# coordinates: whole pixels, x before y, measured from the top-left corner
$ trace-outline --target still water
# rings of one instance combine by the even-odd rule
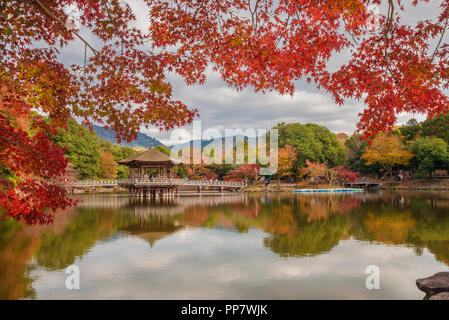
[[[334,195],[250,194],[209,195],[149,201],[129,198],[125,195],[87,195],[77,197],[83,202],[75,209],[58,215],[53,225],[44,227],[27,227],[11,221],[0,221],[0,299],[311,299],[422,299],[425,295],[416,288],[415,280],[442,271],[449,271],[449,193],[403,192],[378,192],[378,193]],[[80,290],[66,290],[66,267],[76,264],[80,271]],[[369,275],[364,272],[370,264],[380,268],[380,290],[366,290],[365,282]]]

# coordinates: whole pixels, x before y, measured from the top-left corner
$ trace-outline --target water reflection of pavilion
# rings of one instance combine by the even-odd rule
[[[177,226],[172,217],[171,216],[156,216],[147,216],[147,219],[140,218],[127,226],[120,229],[121,232],[135,236],[149,243],[152,248],[154,246],[155,242],[168,236],[174,233],[183,227]]]
[[[115,213],[115,218],[119,232],[137,237],[147,242],[153,247],[155,242],[177,232],[185,228],[186,224],[181,220],[188,208],[197,207],[209,207],[227,204],[243,204],[249,197],[245,194],[238,194],[216,195],[211,195],[203,197],[196,197],[153,198],[130,198],[121,196],[105,195],[93,195],[78,197],[83,200],[79,207],[106,209],[112,209]]]
[[[75,199],[83,201],[78,204],[78,207],[113,208],[122,211],[134,210],[134,212],[145,215],[145,214],[156,213],[163,214],[173,212],[174,208],[181,209],[187,208],[188,206],[199,205],[207,206],[234,203],[241,203],[248,200],[248,195],[243,193],[237,193],[235,194],[225,194],[209,195],[202,197],[197,196],[187,197],[180,196],[171,198],[148,199],[146,198],[130,198],[126,196],[118,195],[103,195],[99,194],[95,195],[86,195],[75,197]]]

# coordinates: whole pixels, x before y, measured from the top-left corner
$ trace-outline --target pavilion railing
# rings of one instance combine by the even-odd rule
[[[94,180],[83,180],[71,182],[67,182],[66,184],[74,187],[85,187],[92,186],[90,187],[113,186],[127,186],[131,185],[142,186],[159,186],[157,185],[165,186],[169,185],[178,186],[194,186],[231,187],[243,187],[247,185],[245,182],[231,181],[207,180],[193,180],[173,178],[134,178],[136,179]]]

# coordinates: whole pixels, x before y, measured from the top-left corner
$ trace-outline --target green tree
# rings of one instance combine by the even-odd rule
[[[449,114],[445,114],[434,117],[436,118],[426,120],[421,124],[422,128],[422,136],[427,137],[431,136],[443,139],[447,143],[449,144]]]
[[[434,137],[420,137],[412,146],[412,150],[415,155],[418,172],[414,176],[418,178],[422,178],[426,175],[432,176],[433,171],[440,169],[448,169],[449,165],[449,158],[448,145],[443,139]]]
[[[53,136],[51,138],[54,143],[62,147],[66,147],[66,154],[75,167],[75,168],[79,173],[79,178],[83,179],[96,177],[98,173],[99,169],[100,148],[98,139],[95,133],[90,131],[90,130],[79,124],[72,118],[68,120],[67,127],[59,129],[57,133]]]
[[[161,145],[154,148],[155,149],[169,156],[171,155],[171,153],[170,149],[169,149],[166,147]]]
[[[113,148],[112,153],[116,162],[120,161],[138,154],[138,151],[134,150],[133,148],[116,145],[113,145]],[[120,179],[124,179],[129,177],[129,169],[127,166],[123,165],[117,164],[116,169],[117,173],[117,177]]]
[[[292,123],[288,124],[284,123],[280,123],[273,129],[277,129],[279,133],[279,147],[282,148],[286,145],[290,145],[296,148],[297,158],[293,169],[297,174],[304,167],[307,159],[313,162],[326,163],[331,167],[339,166],[344,163],[346,157],[344,148],[338,140],[335,134],[326,128],[315,124],[308,124]]]
[[[400,127],[399,128],[400,135],[404,136],[404,141],[407,142],[415,140],[420,134],[422,130],[422,124],[420,123],[415,119],[412,119],[407,122],[407,124]]]

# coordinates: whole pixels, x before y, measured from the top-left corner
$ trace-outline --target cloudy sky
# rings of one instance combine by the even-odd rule
[[[251,88],[239,92],[227,86],[216,73],[210,72],[206,84],[201,86],[187,86],[181,78],[173,74],[168,76],[174,87],[174,95],[190,107],[198,109],[203,130],[213,128],[220,129],[224,134],[224,129],[268,129],[281,122],[317,123],[327,127],[335,133],[342,132],[349,134],[353,133],[358,119],[358,113],[362,111],[364,107],[363,102],[349,100],[342,106],[336,105],[329,94],[319,90],[312,84],[308,84],[304,81],[297,81],[295,96],[283,96],[276,93],[263,94],[254,92]],[[429,18],[434,18],[439,11],[440,0],[432,0],[430,4],[422,5],[418,8],[406,8],[406,12],[403,16],[404,20],[410,23]],[[64,53],[64,58],[67,62],[82,63],[83,59],[83,46],[75,41]],[[145,30],[149,25],[144,4],[139,1],[130,1],[137,18],[137,26]],[[149,130],[142,127],[142,131],[169,145],[170,133],[161,132],[156,128]],[[423,120],[423,116],[404,114],[399,116],[399,124],[407,122],[412,117]],[[334,58],[330,63],[329,68],[335,68],[344,61],[345,57],[340,56]],[[378,11],[383,14],[386,9],[381,7]],[[190,132],[190,128],[186,127],[187,132]]]

